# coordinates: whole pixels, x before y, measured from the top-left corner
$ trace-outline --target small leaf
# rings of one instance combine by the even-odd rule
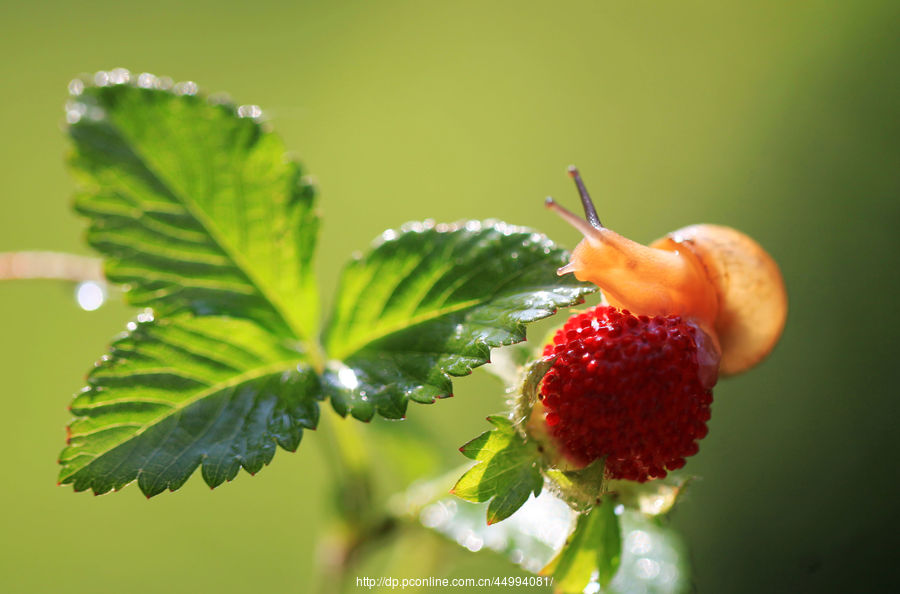
[[[493,524],[507,518],[524,504],[532,492],[536,496],[540,494],[543,484],[543,478],[538,467],[538,454],[535,444],[527,442],[517,433],[511,421],[503,416],[492,416],[487,419],[496,428],[482,434],[466,444],[460,450],[465,456],[478,462],[461,477],[452,490],[453,494],[467,501],[478,502],[490,501],[487,511],[487,524]]]
[[[90,488],[97,494],[117,490],[136,479],[142,492],[148,496],[181,487],[199,464],[206,483],[213,487],[235,477],[241,466],[253,474],[271,461],[277,445],[291,452],[297,448],[304,428],[315,429],[318,418],[319,383],[305,354],[288,347],[270,333],[248,321],[231,318],[176,316],[156,321],[147,312],[129,325],[129,331],[113,343],[111,352],[102,359],[88,376],[88,385],[75,399],[70,409],[77,417],[68,428],[69,443],[61,455],[60,483],[73,485],[77,492]]]
[[[127,301],[133,305],[153,307],[159,316],[186,309],[198,315],[226,315],[248,319],[283,337],[310,342],[315,339],[317,324],[317,296],[311,264],[318,227],[312,186],[304,180],[301,166],[285,157],[285,150],[279,138],[252,119],[238,117],[233,105],[211,103],[204,97],[120,84],[86,89],[73,102],[84,115],[68,129],[75,148],[70,162],[82,188],[75,202],[76,211],[91,218],[87,241],[107,257],[105,272],[110,281],[128,286]]]
[[[560,553],[543,569],[542,574],[553,574],[556,591],[566,593],[581,593],[590,582],[595,571],[600,586],[604,588],[609,584],[619,567],[622,551],[620,526],[618,517],[614,513],[615,501],[610,498],[587,513],[579,516],[574,529]]]
[[[595,460],[586,467],[575,470],[563,470],[552,468],[544,471],[549,480],[548,485],[576,511],[585,511],[595,506],[606,491],[608,481],[605,474],[605,457]]]
[[[325,332],[325,345],[328,356],[343,363],[333,364],[324,377],[325,389],[337,411],[367,421],[376,413],[389,418],[403,418],[409,399],[427,404],[452,394],[451,376],[464,376],[489,360],[490,348],[524,341],[526,324],[552,315],[558,308],[576,304],[597,287],[577,281],[570,275],[558,277],[555,270],[567,261],[566,253],[541,234],[502,223],[471,221],[458,225],[411,224],[398,231],[388,231],[366,255],[350,263],[343,272],[335,306]]]

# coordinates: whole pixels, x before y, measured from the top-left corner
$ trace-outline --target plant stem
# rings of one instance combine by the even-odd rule
[[[42,251],[21,251],[17,252],[0,252],[0,280],[35,279],[49,279],[70,281],[74,282],[93,281],[105,283],[101,259],[58,252]]]
[[[335,503],[336,521],[320,541],[319,550],[320,562],[319,591],[331,593],[341,591],[360,555],[362,549],[374,542],[390,536],[397,527],[397,521],[374,501],[374,482],[371,472],[371,462],[359,422],[354,419],[345,419],[330,410],[320,417],[320,427],[323,431],[321,445],[334,479],[332,491]]]

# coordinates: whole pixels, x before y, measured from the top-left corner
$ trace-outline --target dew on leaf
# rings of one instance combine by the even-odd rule
[[[189,96],[196,95],[199,89],[197,84],[192,81],[185,81],[174,84],[174,92],[179,95]]]
[[[258,118],[262,116],[262,112],[261,108],[257,105],[242,105],[238,107],[237,112],[238,117],[243,118]]]
[[[157,83],[157,77],[150,73],[144,72],[139,75],[137,81],[137,86],[141,88],[150,89],[155,87]]]
[[[470,530],[460,536],[459,543],[461,545],[472,552],[478,552],[484,546],[484,540],[477,535],[474,531]]]
[[[72,124],[78,123],[87,111],[87,106],[81,102],[73,101],[68,101],[65,108],[66,114],[66,119],[67,123]]]
[[[356,389],[359,385],[358,379],[353,369],[347,366],[342,366],[337,373],[339,382],[346,388],[350,390]],[[364,400],[365,398],[364,394],[363,392]]]
[[[84,90],[84,82],[80,79],[74,79],[68,83],[68,91],[70,95],[74,96],[78,96],[82,94]]]
[[[635,573],[640,578],[648,580],[654,580],[660,573],[660,563],[654,560],[647,558],[640,558],[635,565]]]
[[[636,555],[643,555],[649,553],[652,549],[652,542],[650,536],[645,532],[641,530],[634,530],[628,534],[625,540],[625,547],[627,551]]]
[[[110,84],[125,84],[129,82],[131,78],[131,74],[130,71],[124,68],[116,68],[108,73],[108,79]]]

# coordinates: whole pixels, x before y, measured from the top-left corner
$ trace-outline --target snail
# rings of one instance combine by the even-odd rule
[[[701,364],[706,370],[707,382],[715,383],[717,375],[734,375],[747,370],[761,361],[774,347],[784,327],[787,311],[787,296],[781,272],[772,257],[753,239],[730,227],[708,224],[693,225],[677,230],[646,246],[626,238],[602,225],[578,170],[570,166],[569,173],[577,187],[585,213],[586,221],[547,197],[546,205],[583,234],[584,238],[573,251],[570,262],[558,270],[558,274],[574,273],[577,279],[597,284],[609,305],[638,315],[657,316],[677,315],[697,325],[708,343],[701,345]]]

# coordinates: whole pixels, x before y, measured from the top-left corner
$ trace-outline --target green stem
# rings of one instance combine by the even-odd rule
[[[332,491],[337,519],[320,543],[320,571],[318,588],[322,593],[341,591],[358,559],[361,549],[372,542],[390,536],[396,527],[396,521],[382,510],[378,510],[373,497],[373,478],[371,474],[371,462],[359,424],[355,419],[344,419],[330,409],[320,420],[320,428],[323,434],[320,442],[334,481]]]

